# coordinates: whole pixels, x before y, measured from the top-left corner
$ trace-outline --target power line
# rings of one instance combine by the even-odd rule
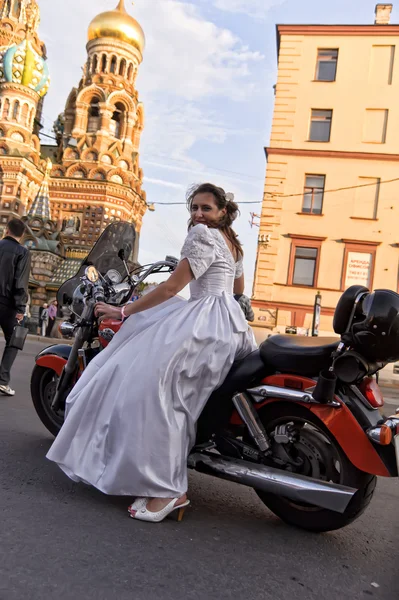
[[[370,183],[351,186],[342,187],[323,191],[323,195],[325,194],[356,189],[365,188],[363,187],[379,186],[383,184],[387,184],[399,181],[399,177],[388,180],[378,181]],[[303,191],[299,193],[289,194],[278,194],[269,192],[265,192],[266,195],[273,198],[286,198],[303,197],[305,192]],[[186,202],[150,202],[150,204],[157,205],[171,206],[174,205],[186,205]],[[245,201],[241,202],[236,203],[240,205],[262,204],[262,201]]]
[[[55,140],[57,139],[53,136],[51,136],[42,132],[40,132],[39,136],[44,137]]]
[[[187,205],[186,202],[151,202],[150,200],[149,204],[160,205],[166,206],[179,205]],[[262,203],[261,199],[260,201],[251,201],[235,202],[238,204],[260,204]]]
[[[390,180],[378,181],[370,183],[344,187],[327,190],[323,190],[323,194],[333,193],[336,192],[349,190],[363,188],[363,187],[378,186],[384,184],[392,183],[399,181],[399,177]],[[299,193],[289,194],[281,194],[269,192],[265,192],[265,194],[273,197],[274,198],[282,198],[299,197],[303,197],[306,192],[303,191]]]

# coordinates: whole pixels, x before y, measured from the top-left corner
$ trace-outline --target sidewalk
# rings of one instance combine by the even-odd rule
[[[72,345],[72,341],[67,339],[52,337],[45,337],[35,334],[28,334],[27,339],[27,341],[38,342],[49,345],[60,344]],[[3,332],[0,329],[0,338],[4,338]]]

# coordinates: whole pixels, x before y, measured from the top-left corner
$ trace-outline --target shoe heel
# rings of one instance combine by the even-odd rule
[[[176,517],[177,522],[181,522],[183,519],[186,508],[187,507],[181,507],[183,508],[179,508],[176,512],[177,512]]]
[[[183,519],[184,514],[186,509],[189,504],[189,501],[188,503],[181,506],[175,509],[169,516],[177,522],[181,522]]]

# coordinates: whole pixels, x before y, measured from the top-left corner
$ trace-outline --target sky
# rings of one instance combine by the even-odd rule
[[[126,0],[127,10],[139,21],[146,35],[146,47],[137,82],[137,88],[145,109],[145,123],[140,152],[148,203],[184,202],[186,189],[194,183],[210,181],[235,194],[236,202],[255,202],[240,205],[241,214],[235,225],[245,252],[246,293],[251,296],[256,254],[258,227],[250,227],[251,212],[260,213],[266,165],[264,147],[268,145],[274,102],[273,86],[277,77],[276,39],[275,24],[281,23],[370,24],[374,22],[375,0],[225,0],[135,0],[134,4]],[[117,0],[39,0],[41,11],[40,35],[47,47],[52,83],[45,101],[43,116],[44,132],[50,136],[54,119],[63,111],[70,90],[78,84],[86,57],[87,28],[90,22],[98,13],[115,8]],[[146,211],[141,232],[139,259],[143,264],[162,259],[167,255],[179,255],[187,230],[188,213],[184,205],[166,206],[157,205],[155,212]],[[399,22],[399,0],[392,14],[392,23]]]

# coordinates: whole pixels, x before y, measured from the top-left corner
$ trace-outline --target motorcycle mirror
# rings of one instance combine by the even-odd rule
[[[176,257],[167,255],[165,259],[166,262],[171,262],[176,264],[177,265],[179,261]]]
[[[129,271],[128,266],[125,259],[125,252],[123,248],[121,248],[118,253],[118,256],[123,263],[127,274],[130,279],[130,275]]]

